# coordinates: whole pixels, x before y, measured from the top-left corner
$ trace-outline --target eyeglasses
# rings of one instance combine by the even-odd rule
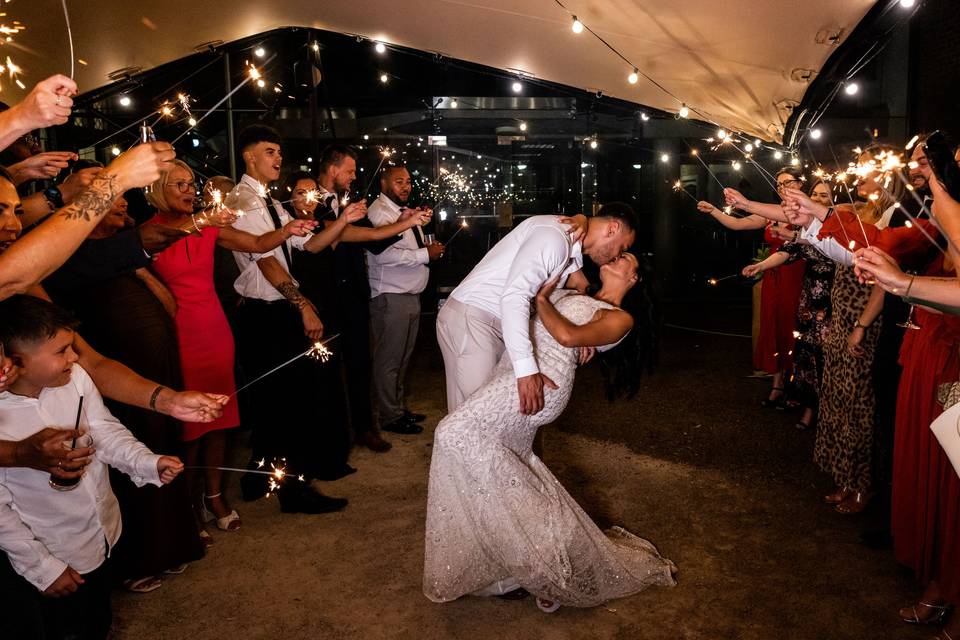
[[[802,182],[798,179],[791,179],[780,182],[779,180],[777,183],[777,190],[781,190],[796,184],[800,184]]]
[[[196,190],[196,186],[195,182],[189,181],[182,181],[176,182],[167,183],[166,186],[172,186],[176,188],[179,192],[185,194]]]

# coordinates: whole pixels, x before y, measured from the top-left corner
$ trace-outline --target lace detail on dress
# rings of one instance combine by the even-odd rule
[[[440,423],[436,430],[430,475],[425,547],[424,592],[429,599],[440,602],[481,591],[488,593],[495,582],[523,587],[532,593],[567,606],[591,606],[643,590],[652,585],[673,586],[674,564],[660,556],[652,544],[616,527],[604,535],[531,449],[536,430],[558,418],[570,398],[576,366],[575,349],[560,346],[536,319],[531,334],[539,369],[556,383],[559,389],[545,389],[545,408],[535,416],[520,415],[516,383],[509,357],[505,354],[496,367],[492,379]],[[613,307],[586,295],[568,295],[555,303],[559,312],[577,325],[589,322],[597,310]]]

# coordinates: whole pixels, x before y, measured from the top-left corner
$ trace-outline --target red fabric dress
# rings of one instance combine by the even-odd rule
[[[781,371],[790,372],[793,366],[792,353],[794,348],[797,313],[805,268],[805,260],[798,261],[765,271],[762,278],[761,291],[760,329],[753,359],[753,368],[773,374]],[[769,244],[771,253],[778,251],[785,242],[774,235],[769,224],[764,231],[765,241]]]
[[[906,331],[900,358],[903,369],[898,393],[894,453],[891,530],[894,538],[894,554],[897,561],[913,569],[922,585],[936,579],[944,596],[955,605],[960,605],[960,479],[929,427],[932,421],[943,412],[937,400],[938,385],[960,379],[960,317],[931,313],[917,307],[913,319],[922,329]],[[952,275],[942,269],[942,257],[938,257],[927,274],[938,276]]]
[[[234,363],[234,337],[215,291],[213,273],[216,242],[220,232],[219,228],[205,227],[200,236],[192,235],[178,241],[156,256],[152,269],[174,295],[178,308],[175,320],[183,381],[186,389],[229,395],[235,392]],[[182,438],[186,441],[194,440],[211,431],[236,427],[240,422],[237,404],[232,398],[220,418],[210,423],[184,423]],[[166,219],[158,215],[147,223],[163,223]]]

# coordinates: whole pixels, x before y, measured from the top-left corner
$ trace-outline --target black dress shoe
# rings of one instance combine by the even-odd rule
[[[409,410],[404,410],[404,416],[407,420],[411,422],[418,423],[425,421],[427,417],[425,414],[415,413],[410,412]]]
[[[423,429],[422,427],[409,420],[405,417],[402,417],[382,427],[382,430],[405,435],[413,435],[421,433]]]
[[[375,452],[384,452],[388,451],[392,448],[392,444],[381,437],[380,434],[372,431],[368,431],[356,439],[357,446],[363,446]]]
[[[337,469],[323,473],[317,474],[316,478],[323,481],[332,481],[337,480],[357,472],[357,469],[347,464]]]
[[[288,489],[284,488],[277,491],[282,513],[322,514],[340,510],[347,506],[348,502],[346,499],[329,497],[308,489]]]

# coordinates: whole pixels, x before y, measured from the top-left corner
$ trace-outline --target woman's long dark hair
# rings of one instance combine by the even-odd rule
[[[635,252],[638,262],[638,281],[626,294],[620,307],[632,316],[634,323],[630,333],[615,347],[609,351],[597,354],[605,384],[605,391],[609,400],[630,399],[636,396],[643,373],[652,371],[658,359],[660,333],[662,321],[658,299],[655,291],[652,266],[643,255]],[[597,288],[591,287],[591,294],[596,293]]]
[[[299,219],[300,216],[293,206],[293,203],[288,201],[293,197],[293,192],[296,188],[297,183],[302,180],[310,180],[316,182],[316,178],[307,171],[296,171],[288,175],[282,186],[281,192],[284,201],[282,206],[286,209],[287,213],[294,219]]]

